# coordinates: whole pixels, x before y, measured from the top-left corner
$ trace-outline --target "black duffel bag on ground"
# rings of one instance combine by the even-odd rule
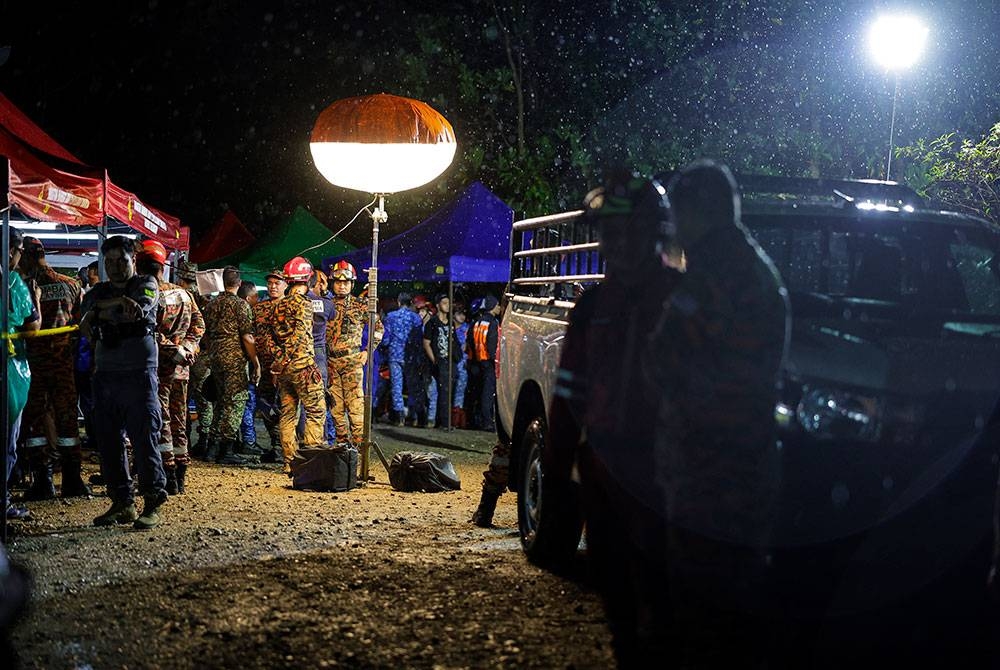
[[[341,492],[357,488],[358,451],[353,448],[335,449],[328,447],[301,447],[291,463],[293,489],[332,492]]]
[[[394,489],[405,492],[436,492],[461,489],[460,479],[453,465],[446,456],[429,452],[413,452],[405,451],[396,453],[392,458],[389,465],[389,480]]]

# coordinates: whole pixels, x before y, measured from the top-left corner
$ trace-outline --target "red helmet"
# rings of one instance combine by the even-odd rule
[[[429,305],[428,301],[426,297],[422,294],[418,294],[412,297],[412,305],[414,309],[420,309]]]
[[[285,281],[289,283],[308,283],[313,271],[313,266],[308,260],[299,256],[290,260],[284,265],[283,272]]]
[[[329,274],[330,278],[334,280],[343,280],[356,281],[357,275],[354,266],[345,260],[342,260],[333,265]]]
[[[149,239],[142,241],[139,249],[136,254],[137,257],[143,257],[158,263],[162,265],[166,265],[167,256],[167,252],[163,244],[155,240]]]

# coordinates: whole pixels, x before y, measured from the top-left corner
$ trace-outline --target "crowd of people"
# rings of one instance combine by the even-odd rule
[[[300,256],[267,274],[265,296],[233,266],[221,270],[221,291],[201,295],[196,266],[181,260],[172,271],[177,284],[169,282],[169,253],[160,242],[113,235],[101,245],[107,280],[100,281],[96,261],[72,278],[49,267],[42,241],[10,231],[11,332],[9,366],[10,421],[7,462],[8,482],[24,489],[20,501],[4,500],[8,520],[31,517],[25,502],[92,495],[81,468],[85,447],[99,456],[101,472],[90,480],[104,484],[112,506],[94,520],[94,525],[131,524],[143,530],[157,526],[167,497],[185,493],[191,459],[232,466],[276,463],[288,474],[300,446],[357,447],[364,441],[365,370],[370,361],[377,369],[372,415],[396,426],[476,427],[492,431],[496,376],[498,300],[490,294],[475,301],[471,326],[462,304],[452,311],[448,295],[439,294],[431,305],[422,295],[398,294],[397,309],[375,317],[373,336],[368,333],[370,311],[364,290],[355,295],[359,276],[350,262],[338,261],[326,275]],[[258,419],[268,434],[257,439]],[[62,470],[59,491],[53,475]]]

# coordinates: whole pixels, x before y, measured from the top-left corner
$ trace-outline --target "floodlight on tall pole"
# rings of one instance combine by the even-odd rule
[[[925,46],[929,30],[918,17],[907,15],[885,15],[878,18],[871,26],[868,42],[872,55],[878,64],[894,74],[895,80],[890,128],[889,145],[886,173],[886,180],[890,179],[896,110],[900,87],[900,71],[911,66],[917,61]]]
[[[381,450],[371,437],[374,368],[372,340],[374,336],[378,305],[377,291],[379,226],[388,220],[384,196],[426,185],[446,170],[453,160],[457,146],[453,126],[439,113],[421,101],[385,93],[337,100],[321,112],[312,131],[310,149],[319,172],[334,185],[373,194],[379,203],[370,213],[372,220],[372,242],[371,265],[368,272],[368,324],[369,354],[366,376],[364,427],[360,458],[360,479],[363,484],[368,482],[370,447],[374,447],[387,470],[388,465]]]

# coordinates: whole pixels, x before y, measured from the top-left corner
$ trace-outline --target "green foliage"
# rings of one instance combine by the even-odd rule
[[[899,148],[895,154],[903,163],[907,182],[929,197],[942,202],[958,210],[981,216],[1000,225],[1000,123],[996,123],[978,140],[966,138],[957,143],[956,132],[949,133],[928,141],[922,139],[909,146]]]

